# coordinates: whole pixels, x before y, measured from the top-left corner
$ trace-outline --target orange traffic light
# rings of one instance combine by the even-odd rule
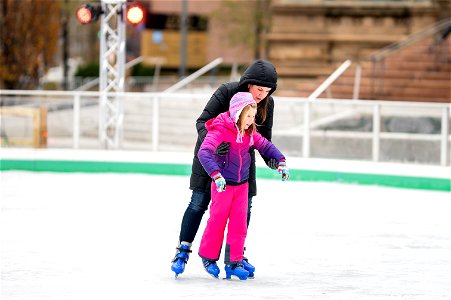
[[[77,9],[76,14],[78,20],[83,24],[87,24],[96,21],[101,12],[101,11],[100,7],[92,5],[88,3]]]
[[[137,5],[134,5],[127,8],[127,19],[131,24],[136,25],[140,23],[144,20],[144,10],[141,6]]]

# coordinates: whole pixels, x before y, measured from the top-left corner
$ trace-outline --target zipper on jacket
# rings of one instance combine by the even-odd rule
[[[242,162],[242,158],[241,151],[242,153],[241,149],[242,150],[241,148],[243,147],[238,147],[240,148],[238,152],[239,154],[239,162],[238,177],[238,181],[236,182],[241,182],[241,176]]]

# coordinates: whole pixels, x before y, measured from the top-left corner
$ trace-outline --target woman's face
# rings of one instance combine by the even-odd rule
[[[249,84],[248,87],[249,91],[252,95],[257,104],[261,101],[266,98],[268,94],[271,90],[271,88],[260,86]]]

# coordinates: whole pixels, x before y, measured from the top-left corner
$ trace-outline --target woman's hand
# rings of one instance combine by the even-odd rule
[[[228,142],[223,142],[217,147],[216,152],[216,154],[220,156],[226,156],[228,153],[230,149],[230,143]]]

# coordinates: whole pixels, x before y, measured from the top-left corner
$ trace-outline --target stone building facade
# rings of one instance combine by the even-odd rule
[[[268,47],[268,58],[275,63],[280,75],[286,77],[315,77],[319,75],[326,75],[335,69],[336,65],[347,59],[358,61],[375,51],[389,44],[399,41],[444,17],[444,8],[448,8],[451,16],[451,6],[450,1],[431,1],[427,0],[415,1],[361,1],[273,0],[271,12],[271,30],[266,36]]]

